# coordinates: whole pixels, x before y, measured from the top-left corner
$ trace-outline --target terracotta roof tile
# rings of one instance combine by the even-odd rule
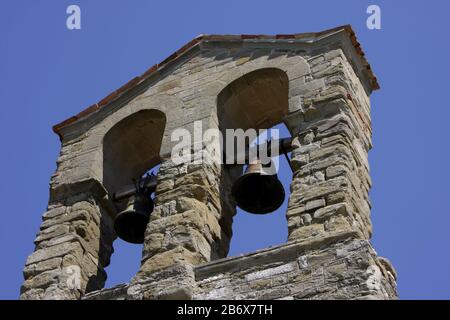
[[[157,71],[157,66],[159,65],[155,64],[142,74],[140,78],[142,79],[146,79],[147,78],[151,75],[156,71]]]
[[[117,90],[111,93],[107,96],[97,103],[98,107],[101,107],[107,104],[111,101],[112,101],[120,95],[118,93]]]
[[[116,91],[119,94],[121,94],[127,91],[132,88],[136,85],[141,82],[142,78],[139,76],[134,78],[121,87]]]
[[[259,35],[243,34],[239,37],[244,40],[247,39],[257,39],[261,36]]]
[[[188,50],[192,47],[194,46],[201,41],[201,36],[192,40],[179,49],[176,53],[179,55],[183,54],[184,52]]]
[[[274,37],[277,39],[295,39],[295,34],[278,34]]]

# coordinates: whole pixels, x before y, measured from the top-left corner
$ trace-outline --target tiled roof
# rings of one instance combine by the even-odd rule
[[[190,49],[203,41],[237,41],[249,39],[274,40],[281,39],[298,39],[315,38],[343,30],[347,33],[358,54],[361,56],[363,64],[367,71],[370,78],[372,89],[376,90],[380,88],[376,77],[372,71],[370,66],[360,45],[352,28],[349,24],[320,32],[312,33],[287,34],[267,35],[255,35],[251,34],[231,35],[199,35],[175,52],[159,63],[152,66],[141,75],[134,78],[118,89],[111,93],[103,99],[87,108],[78,114],[67,119],[53,127],[54,132],[61,136],[60,130],[66,126],[74,123],[92,113],[106,106],[113,101],[141,83],[153,75],[170,63],[178,59]]]

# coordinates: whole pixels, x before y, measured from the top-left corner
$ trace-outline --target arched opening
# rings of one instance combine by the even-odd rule
[[[227,139],[226,129],[241,129],[245,131],[249,129],[261,130],[272,129],[278,130],[279,137],[289,137],[290,135],[283,123],[283,118],[288,112],[288,89],[289,81],[285,72],[275,68],[266,68],[251,72],[234,81],[221,91],[218,97],[217,113],[219,126],[225,139]],[[278,158],[279,164],[278,176],[284,187],[286,195],[283,205],[273,213],[265,215],[253,215],[238,208],[233,224],[233,235],[229,255],[235,255],[250,252],[286,241],[288,229],[285,215],[289,193],[289,185],[292,179],[292,173],[286,160],[282,155]],[[224,173],[230,179],[223,179],[234,182],[243,172],[246,166],[225,167]],[[252,141],[248,140],[246,144],[250,145]],[[227,153],[226,146],[223,151]],[[264,141],[258,141],[259,144]]]
[[[286,242],[288,235],[288,229],[285,215],[287,210],[288,202],[290,195],[290,186],[292,179],[292,173],[289,164],[284,155],[280,155],[272,160],[277,168],[277,175],[284,188],[285,196],[283,203],[277,210],[268,214],[260,215],[253,214],[246,212],[240,208],[237,208],[237,212],[233,222],[233,236],[231,240],[229,255],[234,256],[255,251],[261,249]],[[267,135],[266,133],[263,138],[274,136],[285,137],[291,135],[284,124],[278,124],[268,130]],[[245,172],[246,166],[241,171]],[[258,139],[260,143],[264,143]]]
[[[122,120],[118,123],[105,135],[103,143],[103,184],[110,193],[117,191],[117,189],[131,183],[132,179],[138,177],[160,162],[160,151],[166,120],[164,113],[157,110],[142,110],[131,115]]]
[[[160,159],[160,150],[166,123],[166,116],[159,110],[142,110],[131,115],[122,120],[109,130],[103,141],[103,183],[108,192],[112,194],[125,186],[132,184],[133,179],[137,179],[148,172],[158,173]],[[130,244],[118,238],[114,242],[114,253],[111,258],[111,263],[106,271],[108,275],[106,285],[110,287],[120,283],[129,282],[139,269],[142,255],[142,245]],[[116,211],[119,212],[125,208],[127,201],[115,202]]]
[[[282,122],[283,118],[288,112],[288,78],[285,72],[279,69],[273,68],[264,68],[249,73],[237,79],[231,83],[221,91],[218,97],[218,117],[220,129],[241,129],[245,130],[252,128],[257,130],[270,128]]]

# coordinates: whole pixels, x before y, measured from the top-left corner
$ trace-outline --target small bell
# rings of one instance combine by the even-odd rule
[[[140,244],[144,242],[144,237],[145,231],[149,218],[154,206],[153,201],[147,193],[143,192],[136,192],[129,200],[126,209],[117,215],[114,224],[114,228],[117,235],[123,240],[131,243]]]
[[[259,159],[253,163],[248,165],[245,173],[236,180],[232,188],[232,195],[238,206],[245,211],[257,214],[264,214],[272,212],[279,208],[283,203],[285,196],[284,189],[276,174],[272,173],[270,169],[272,165],[271,161],[268,166],[264,166]]]

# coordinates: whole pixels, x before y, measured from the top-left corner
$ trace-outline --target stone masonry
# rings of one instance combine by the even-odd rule
[[[368,152],[371,148],[370,94],[379,86],[350,25],[321,32],[274,36],[252,35],[201,35],[163,61],[84,111],[54,127],[62,144],[56,172],[51,178],[49,204],[35,242],[36,248],[26,261],[20,299],[397,299],[395,271],[387,259],[378,256],[370,244],[372,232],[369,193],[371,182],[369,173]],[[265,129],[284,122],[292,135],[294,147],[291,158],[293,176],[287,213],[288,236],[287,243],[237,257],[227,257],[236,207],[230,193],[232,184],[242,172],[242,166],[222,166],[215,155],[222,151],[218,141],[211,140],[207,149],[203,136],[191,140],[192,158],[203,160],[176,164],[171,159],[173,130],[183,128],[193,134],[198,129],[197,122],[203,129]],[[116,235],[112,227],[115,216],[124,208],[123,203],[112,202],[112,193],[158,163],[159,169],[154,210],[147,226],[140,269],[129,283],[107,289],[103,289]]]

